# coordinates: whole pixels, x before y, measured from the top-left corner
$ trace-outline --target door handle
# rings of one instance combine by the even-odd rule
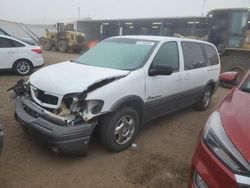
[[[9,55],[10,54],[16,53],[13,51],[8,51]]]
[[[189,73],[188,72],[185,76],[185,80],[189,80],[191,78]]]
[[[177,79],[176,80],[177,82],[181,82],[183,80],[182,75],[177,75]]]

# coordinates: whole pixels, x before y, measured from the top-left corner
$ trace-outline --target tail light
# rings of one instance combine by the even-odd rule
[[[36,48],[32,49],[32,51],[37,53],[38,54],[42,54],[42,49],[40,48]]]

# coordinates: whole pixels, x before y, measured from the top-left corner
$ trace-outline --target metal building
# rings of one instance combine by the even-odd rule
[[[165,18],[131,19],[109,20],[80,20],[76,22],[77,27],[77,31],[85,33],[86,40],[100,40],[104,39],[108,37],[122,35],[154,35],[169,36],[173,36],[174,34],[178,34],[184,36],[194,37],[199,37],[201,38],[206,36],[208,30],[207,29],[208,26],[206,17],[180,17],[176,18]]]

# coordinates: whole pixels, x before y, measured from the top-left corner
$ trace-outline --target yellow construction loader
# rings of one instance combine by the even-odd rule
[[[78,53],[82,51],[84,47],[84,34],[79,32],[74,31],[74,25],[72,24],[56,23],[58,24],[55,24],[57,31],[55,32],[49,32],[47,28],[46,31],[46,36],[43,41],[43,48],[46,50],[50,50],[54,49],[57,50],[61,52],[67,52],[70,50]]]
[[[219,9],[211,11],[208,15],[209,30],[208,35],[208,41],[214,44],[217,48],[221,55],[222,71],[237,71],[239,74],[240,80],[246,72],[250,67],[250,9],[246,8],[236,8],[232,9]]]

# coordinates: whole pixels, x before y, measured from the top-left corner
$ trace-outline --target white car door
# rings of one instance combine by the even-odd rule
[[[148,70],[149,71],[155,67],[159,65],[165,67],[163,66],[172,67],[173,73],[169,75],[160,75],[150,76],[147,72],[146,79],[146,109],[148,116],[154,118],[175,110],[178,103],[178,97],[181,96],[181,92],[183,92],[183,72],[181,71],[183,67],[183,58],[180,56],[178,43],[174,41],[170,41],[172,42],[167,42],[162,45],[155,56],[153,61]]]
[[[188,91],[187,100],[191,102],[189,103],[194,103],[200,100],[203,93],[206,85],[210,79],[208,70],[207,65],[206,55],[201,43],[195,42],[190,42],[184,41],[183,40],[182,45],[184,60],[184,80],[185,84],[184,86],[187,91]]]
[[[13,56],[15,53],[15,47],[14,49],[10,39],[4,38],[5,37],[0,37],[0,69],[4,69],[11,68],[12,66],[13,60]]]

